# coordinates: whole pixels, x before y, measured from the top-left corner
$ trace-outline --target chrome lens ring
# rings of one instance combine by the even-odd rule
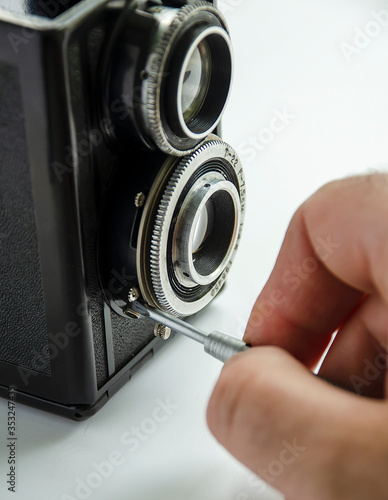
[[[179,212],[174,232],[172,250],[175,273],[180,283],[188,287],[193,287],[199,285],[206,286],[211,284],[222,274],[232,253],[240,224],[241,205],[239,195],[235,186],[232,182],[228,181],[218,172],[211,172],[203,175],[194,183],[187,194]],[[211,206],[211,221],[207,212],[206,228],[200,241],[195,243],[198,225],[207,206]]]
[[[245,186],[243,170],[239,159],[231,147],[213,135],[194,153],[175,163],[169,163],[169,174],[161,194],[159,185],[155,187],[155,197],[152,189],[142,217],[138,247],[138,276],[142,295],[148,303],[177,316],[186,316],[194,314],[206,306],[217,294],[224,284],[240,240],[245,208]],[[211,227],[197,237],[197,226],[202,216],[203,210],[208,206],[213,208],[208,212],[208,223]],[[150,217],[154,222],[150,224]]]
[[[154,38],[154,43],[147,59],[143,73],[141,112],[145,129],[159,149],[169,154],[183,156],[194,151],[197,146],[218,124],[229,96],[232,77],[232,50],[226,22],[218,10],[207,2],[197,1],[186,5],[179,9],[173,9],[166,7],[149,9],[159,24],[159,28]],[[187,122],[182,104],[185,72],[196,49],[200,50],[204,45],[208,48],[204,57],[209,58],[207,64],[209,70],[208,79],[208,88],[199,98],[197,111]],[[206,79],[200,83],[206,84]]]
[[[179,126],[177,131],[198,142],[205,138],[215,128],[219,122],[228,100],[231,85],[232,69],[232,49],[230,39],[225,30],[219,27],[210,27],[201,32],[192,43],[183,63],[178,82],[176,105],[170,109],[176,109]],[[208,47],[207,52],[201,57],[206,60],[201,61],[202,67],[208,66],[207,71],[202,70],[206,77],[200,81],[201,89],[207,88],[199,99],[195,97],[193,101],[198,100],[197,108],[190,119],[185,118],[185,111],[183,107],[183,99],[185,80],[190,62],[196,52],[201,52],[199,48],[204,45]],[[201,96],[201,92],[197,93]]]

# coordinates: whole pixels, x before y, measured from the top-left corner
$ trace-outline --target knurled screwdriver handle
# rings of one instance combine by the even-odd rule
[[[234,355],[240,352],[244,352],[250,348],[246,343],[238,339],[222,333],[214,331],[210,333],[206,338],[204,344],[204,351],[220,361],[225,362]]]

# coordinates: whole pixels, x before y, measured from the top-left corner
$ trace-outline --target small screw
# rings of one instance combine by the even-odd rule
[[[135,287],[133,287],[129,289],[128,294],[128,301],[131,303],[135,302],[140,297],[140,293],[138,289]]]
[[[154,335],[164,340],[166,340],[170,337],[171,333],[171,328],[168,327],[164,325],[157,323],[154,328]]]
[[[145,193],[141,192],[137,194],[135,198],[135,206],[138,208],[143,207],[145,203],[146,199]]]

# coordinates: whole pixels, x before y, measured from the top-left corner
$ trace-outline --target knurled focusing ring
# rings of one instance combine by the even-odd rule
[[[231,147],[214,136],[210,136],[193,154],[169,164],[169,175],[163,177],[166,183],[162,188],[159,184],[152,188],[142,215],[138,240],[137,263],[139,282],[143,298],[151,305],[177,316],[186,316],[196,313],[207,305],[219,292],[227,276],[240,241],[245,209],[245,184],[242,166],[238,157]]]
[[[218,125],[228,100],[231,86],[233,62],[231,43],[225,20],[218,10],[207,2],[193,2],[176,11],[175,16],[171,16],[171,8],[160,8],[155,16],[159,21],[159,39],[147,59],[144,71],[147,77],[142,84],[142,108],[143,124],[157,147],[166,153],[181,156],[194,151],[196,147]]]

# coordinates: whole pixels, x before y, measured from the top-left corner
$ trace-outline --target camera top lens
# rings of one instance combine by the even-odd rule
[[[140,136],[148,146],[157,148],[169,154],[183,156],[193,151],[217,126],[229,97],[232,77],[232,50],[226,22],[220,12],[209,2],[198,1],[176,8],[155,5],[143,12],[138,9],[129,10],[124,16],[106,55],[108,70],[108,92],[105,105],[122,140],[129,136]]]
[[[149,54],[155,70],[150,73],[150,77],[144,84],[146,107],[144,111],[146,125],[158,147],[169,154],[181,155],[193,150],[218,124],[228,99],[232,77],[232,53],[231,44],[225,21],[220,14],[210,3],[198,2],[182,7],[176,14],[173,21],[165,31],[164,36],[155,48],[154,54]],[[163,55],[157,50],[163,47]],[[166,11],[157,15],[166,16]]]
[[[194,40],[184,60],[179,78],[177,92],[177,115],[179,122],[177,129],[188,137],[198,141],[206,137],[218,122],[227,101],[230,87],[231,71],[231,49],[229,39],[222,28],[216,27],[211,27],[200,33],[196,40]],[[171,106],[172,114],[174,113],[174,106]],[[221,63],[217,62],[220,57]]]
[[[181,79],[179,87],[180,95],[180,103],[178,102],[178,106],[180,105],[181,111],[185,124],[192,122],[195,117],[197,117],[202,107],[209,88],[210,78],[211,56],[206,42],[202,42],[188,55],[186,63],[183,68],[181,74]]]

